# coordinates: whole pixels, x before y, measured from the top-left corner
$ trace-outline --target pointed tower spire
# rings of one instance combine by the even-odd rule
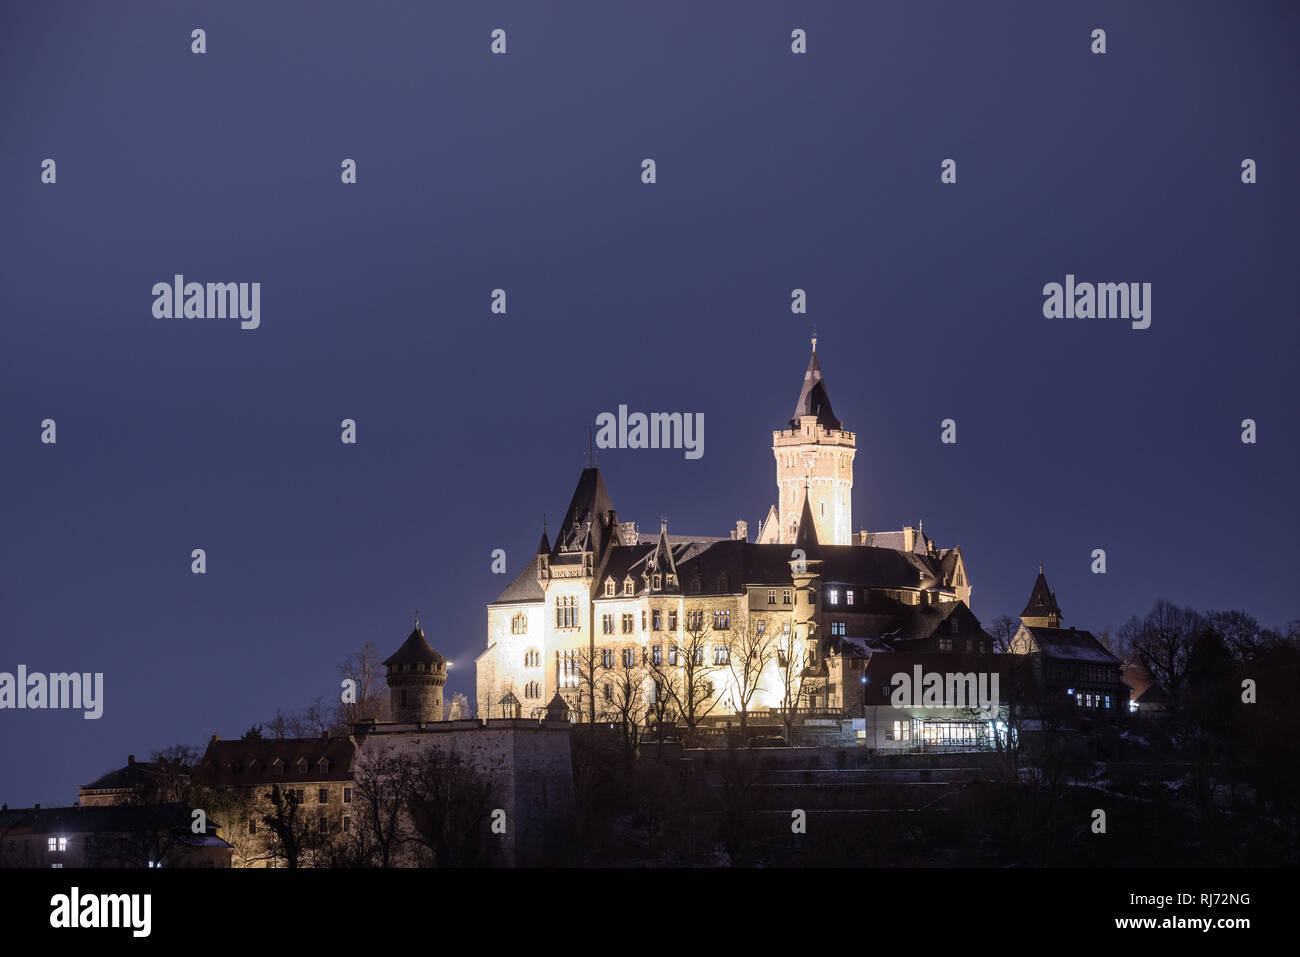
[[[794,428],[800,428],[799,418],[806,416],[816,416],[819,425],[829,430],[842,430],[842,423],[834,415],[816,351],[817,337],[812,337],[812,350],[808,366],[805,372],[803,383],[790,424]]]
[[[1039,571],[1028,602],[1021,616],[1022,622],[1028,627],[1059,628],[1063,617],[1055,596],[1047,584],[1041,563]]]
[[[795,546],[805,549],[816,548],[819,543],[811,506],[811,497],[805,493],[803,506],[794,542]]]

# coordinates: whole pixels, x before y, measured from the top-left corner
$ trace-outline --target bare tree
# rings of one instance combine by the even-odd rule
[[[775,638],[774,647],[780,680],[782,718],[786,744],[791,746],[794,720],[799,709],[808,702],[815,680],[810,675],[809,661],[803,643],[796,640],[793,630],[787,625]]]
[[[1194,638],[1204,627],[1204,620],[1195,610],[1176,606],[1161,599],[1141,618],[1134,616],[1120,630],[1119,639],[1124,649],[1135,655],[1151,676],[1164,687],[1169,695],[1172,708],[1176,711],[1181,701],[1188,675],[1188,661]]]
[[[602,649],[589,648],[577,650],[574,662],[578,685],[578,705],[574,712],[581,715],[585,705],[587,721],[593,726],[601,715],[607,714],[603,705],[598,705],[598,693],[603,684],[603,677],[605,657]]]
[[[630,766],[635,759],[641,736],[645,731],[650,708],[646,693],[646,684],[648,677],[648,666],[642,661],[637,661],[636,656],[643,653],[635,649],[625,649],[620,653],[621,658],[614,668],[607,670],[605,677],[605,686],[608,690],[607,711],[620,730],[623,742],[625,762]]]
[[[489,846],[485,828],[491,812],[491,783],[458,754],[433,747],[416,760],[416,771],[408,803],[413,842],[425,849],[435,867],[458,867],[489,863]]]
[[[452,721],[464,719],[470,717],[470,706],[467,698],[463,693],[457,692],[453,694],[447,707],[447,720]]]
[[[992,639],[992,649],[994,653],[1002,654],[1009,653],[1014,638],[1020,626],[1019,620],[1005,615],[1001,615],[994,619],[989,625],[986,630]]]
[[[334,721],[336,733],[347,734],[354,725],[371,719],[384,720],[388,717],[388,698],[385,685],[385,670],[381,662],[381,652],[374,643],[367,642],[360,651],[353,654],[339,664],[338,670],[343,679],[354,682],[355,701],[343,701],[335,708]]]
[[[394,865],[399,850],[406,839],[403,817],[416,786],[417,762],[408,755],[371,751],[367,753],[359,750],[354,767],[354,784],[361,801],[362,824],[374,846],[380,866],[386,868]]]
[[[754,696],[761,687],[762,675],[775,653],[774,637],[760,630],[752,619],[745,619],[734,629],[727,646],[726,666],[731,676],[730,698],[732,706],[739,717],[742,742],[747,743],[748,716]]]
[[[649,665],[651,678],[662,693],[671,702],[687,729],[687,745],[693,744],[696,730],[701,721],[713,711],[718,704],[711,672],[712,666],[706,662],[707,644],[712,631],[701,615],[692,620],[689,615],[681,632],[682,637],[670,645],[667,657],[656,663],[652,659]]]
[[[318,836],[314,820],[305,810],[298,790],[274,784],[266,796],[269,804],[262,816],[262,822],[269,832],[269,843],[271,851],[275,858],[284,860],[287,868],[296,869],[300,867],[307,852],[316,846]]]

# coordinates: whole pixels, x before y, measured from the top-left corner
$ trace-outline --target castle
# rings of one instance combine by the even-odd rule
[[[834,413],[814,340],[794,411],[786,427],[771,432],[778,496],[751,542],[746,523],[738,520],[727,536],[671,535],[664,520],[656,533],[642,533],[635,522],[620,520],[599,469],[584,468],[553,543],[544,529],[533,559],[489,606],[486,649],[475,659],[479,716],[540,718],[557,692],[578,720],[600,718],[618,703],[618,680],[635,668],[647,703],[662,697],[680,669],[702,666],[708,715],[721,721],[740,710],[784,709],[861,714],[861,680],[865,659],[874,651],[989,653],[991,641],[969,609],[971,586],[960,548],[938,548],[919,525],[886,532],[852,531],[852,493],[856,438]],[[754,645],[756,636],[776,638],[756,682],[734,666],[737,651]],[[796,677],[801,693],[796,701],[788,692]]]

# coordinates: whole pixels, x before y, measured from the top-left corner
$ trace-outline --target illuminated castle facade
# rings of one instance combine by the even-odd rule
[[[553,542],[544,529],[533,559],[488,608],[487,646],[475,661],[479,717],[542,717],[557,692],[579,721],[619,705],[617,687],[630,669],[637,670],[647,704],[669,691],[688,651],[703,662],[711,719],[724,720],[737,711],[750,681],[733,666],[741,645],[762,644],[766,650],[761,677],[746,709],[771,715],[784,705],[800,710],[862,715],[861,675],[872,650],[989,652],[989,639],[968,607],[972,587],[959,548],[938,548],[918,526],[878,533],[852,530],[852,492],[856,438],[834,414],[814,341],[794,412],[786,427],[772,433],[778,498],[752,541],[742,520],[723,537],[670,534],[665,521],[650,535],[620,519],[598,468],[584,468]]]

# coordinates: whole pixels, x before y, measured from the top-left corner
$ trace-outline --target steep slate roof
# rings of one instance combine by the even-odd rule
[[[219,787],[282,784],[288,786],[307,785],[323,782],[352,780],[351,766],[355,749],[353,743],[346,737],[211,741],[192,778],[198,786]],[[305,774],[298,771],[298,761],[304,758],[308,761],[308,769]],[[277,759],[283,762],[283,772],[277,772],[274,766]],[[323,769],[320,764],[322,757],[328,760],[328,769]],[[260,762],[260,767],[255,770],[251,767],[254,761]]]
[[[178,833],[191,833],[191,811],[186,805],[178,803],[165,804],[30,808],[10,809],[0,813],[0,836],[45,834],[126,833],[174,826]],[[207,822],[208,834],[212,836],[218,824],[210,818]]]
[[[512,583],[504,589],[498,597],[491,604],[512,604],[530,602],[540,602],[544,600],[544,592],[538,580],[537,575],[539,563],[539,557],[535,555]]]
[[[829,430],[842,430],[842,423],[834,416],[825,383],[815,350],[815,343],[790,425],[798,429],[800,416],[816,415],[818,424]]]
[[[82,790],[111,790],[136,788],[149,779],[153,779],[167,770],[163,765],[150,762],[132,762],[121,768],[107,773],[91,783],[82,786]]]
[[[1050,658],[1093,662],[1120,665],[1119,659],[1106,650],[1090,632],[1080,630],[1024,626],[1039,652]]]
[[[1049,589],[1041,566],[1028,603],[1020,617],[1048,617],[1053,614],[1060,616],[1061,611],[1056,601],[1054,593]]]
[[[597,534],[613,508],[609,493],[597,468],[584,468],[566,513],[557,533],[555,549],[578,550],[588,540],[588,523],[591,523],[591,530]]]
[[[415,663],[426,664],[445,663],[446,659],[432,648],[426,639],[423,630],[417,626],[402,645],[399,650],[383,662],[384,666]]]

